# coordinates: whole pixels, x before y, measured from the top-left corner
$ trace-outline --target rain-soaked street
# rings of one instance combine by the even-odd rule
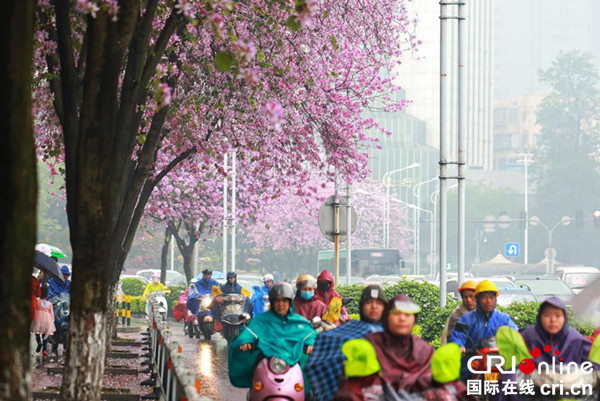
[[[214,400],[230,401],[242,401],[246,399],[247,389],[242,389],[234,387],[229,383],[228,374],[227,352],[228,348],[226,342],[219,333],[215,334],[210,342],[202,339],[190,338],[184,335],[182,323],[171,322],[171,329],[176,340],[181,344],[184,357],[197,373],[197,376],[200,381],[201,392],[201,396]]]

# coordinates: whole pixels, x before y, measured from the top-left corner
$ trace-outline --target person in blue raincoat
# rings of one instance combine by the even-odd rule
[[[268,299],[269,290],[273,287],[274,283],[274,279],[272,274],[265,274],[263,278],[263,286],[253,286],[254,293],[251,299],[254,305],[253,311],[254,315],[262,313],[268,310],[268,307],[266,306],[265,299],[266,297]]]
[[[64,282],[57,278],[51,278],[48,282],[48,295],[47,299],[49,300],[56,296],[57,296],[64,292],[68,292],[70,295],[70,286],[71,282],[69,279],[70,275],[70,271],[67,265],[61,265],[61,271],[65,280]]]
[[[199,295],[212,294],[212,290],[213,286],[220,287],[219,282],[212,278],[212,270],[207,268],[202,271],[203,278],[195,282],[195,289]]]
[[[231,271],[226,274],[227,281],[219,287],[223,294],[242,294],[242,289],[241,285],[237,283],[237,273]]]
[[[212,277],[212,270],[207,268],[202,271],[202,279],[198,280],[190,286],[189,290],[186,304],[189,311],[193,314],[197,313],[200,305],[198,300],[199,296],[206,295],[212,295],[213,286],[219,287],[219,283],[214,279]],[[209,309],[206,313],[209,315],[212,315],[212,313]]]
[[[507,326],[518,331],[518,328],[509,315],[496,310],[496,305],[497,297],[500,293],[495,285],[488,280],[483,280],[477,285],[475,290],[476,302],[476,309],[464,315],[459,319],[458,324],[463,324],[467,326],[467,333],[459,331],[455,328],[450,335],[448,342],[455,343],[460,346],[463,352],[463,356],[461,366],[461,380],[467,380],[470,376],[467,366],[468,357],[464,354],[466,349],[471,349],[475,348],[481,339],[495,336],[498,329],[502,326]]]
[[[289,283],[277,283],[269,290],[270,310],[253,318],[250,322],[232,342],[229,349],[229,375],[231,383],[237,387],[247,388],[251,386],[254,369],[261,357],[270,357],[275,356],[282,359],[291,366],[297,363],[303,368],[315,342],[317,334],[307,319],[295,313],[293,304],[294,290]],[[309,392],[309,382],[305,379],[305,394]],[[251,344],[256,344],[257,349],[251,349]]]

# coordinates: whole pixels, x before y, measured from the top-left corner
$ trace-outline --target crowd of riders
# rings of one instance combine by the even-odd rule
[[[592,350],[592,342],[569,326],[567,308],[558,297],[550,297],[541,303],[535,324],[520,331],[510,316],[496,308],[499,289],[490,281],[465,281],[458,289],[461,302],[447,319],[440,341],[441,346],[437,349],[412,332],[421,307],[407,296],[400,293],[389,300],[382,287],[371,285],[364,288],[359,301],[359,320],[351,320],[345,309],[330,272],[324,271],[316,279],[308,274],[299,275],[294,287],[284,282],[265,284],[270,308],[263,313],[255,315],[231,344],[229,359],[230,381],[236,386],[250,388],[249,399],[255,400],[256,386],[266,386],[257,368],[261,359],[281,358],[288,366],[299,366],[302,370],[304,397],[291,399],[337,400],[389,400],[420,399],[459,400],[480,399],[467,391],[467,384],[476,376],[466,365],[483,340],[492,339],[496,352],[509,358],[511,354],[525,356],[533,348],[545,350],[539,361],[546,361],[559,354],[563,363],[593,361],[596,368],[600,351],[600,343]],[[497,391],[485,399],[510,400],[530,400],[525,396]],[[497,379],[500,387],[516,377],[501,374]],[[519,354],[515,349],[522,343],[525,354]],[[323,332],[324,322],[331,323]]]

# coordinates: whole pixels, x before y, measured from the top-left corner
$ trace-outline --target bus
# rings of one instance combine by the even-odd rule
[[[354,277],[366,277],[372,275],[399,275],[411,273],[405,270],[405,263],[398,249],[378,248],[365,248],[363,249],[352,249],[351,268],[351,275]],[[326,269],[335,274],[334,250],[322,250],[318,252],[318,273]],[[339,249],[339,274],[341,278],[346,275],[346,249]]]

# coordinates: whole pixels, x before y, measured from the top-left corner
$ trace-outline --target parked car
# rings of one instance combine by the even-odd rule
[[[146,285],[150,282],[149,280],[142,276],[134,275],[121,275],[119,279],[120,280],[127,279],[125,278],[130,278],[138,280]]]
[[[493,276],[489,277],[476,277],[472,279],[480,282],[484,280],[488,280],[492,282],[499,290],[506,289],[516,288],[518,287],[513,280],[507,277],[503,276]]]
[[[570,266],[566,267],[559,267],[555,269],[556,276],[567,284],[576,294],[581,292],[586,287],[590,285],[595,280],[600,277],[600,270],[594,267],[578,266]]]
[[[497,305],[505,307],[509,305],[514,302],[538,302],[537,296],[532,292],[524,288],[518,287],[509,288],[499,289],[500,295],[497,299]]]
[[[542,302],[546,299],[552,296],[558,296],[566,305],[570,305],[571,301],[575,294],[566,284],[566,283],[555,276],[549,275],[543,275],[541,276],[519,276],[515,278],[515,283],[520,287],[525,288],[534,293],[540,302]]]
[[[167,287],[172,286],[180,286],[187,287],[187,281],[185,277],[181,274],[175,271],[168,270],[166,273],[166,277],[165,284]],[[153,274],[157,273],[160,274],[160,269],[149,269],[145,270],[137,271],[136,275],[143,277],[151,282]]]

